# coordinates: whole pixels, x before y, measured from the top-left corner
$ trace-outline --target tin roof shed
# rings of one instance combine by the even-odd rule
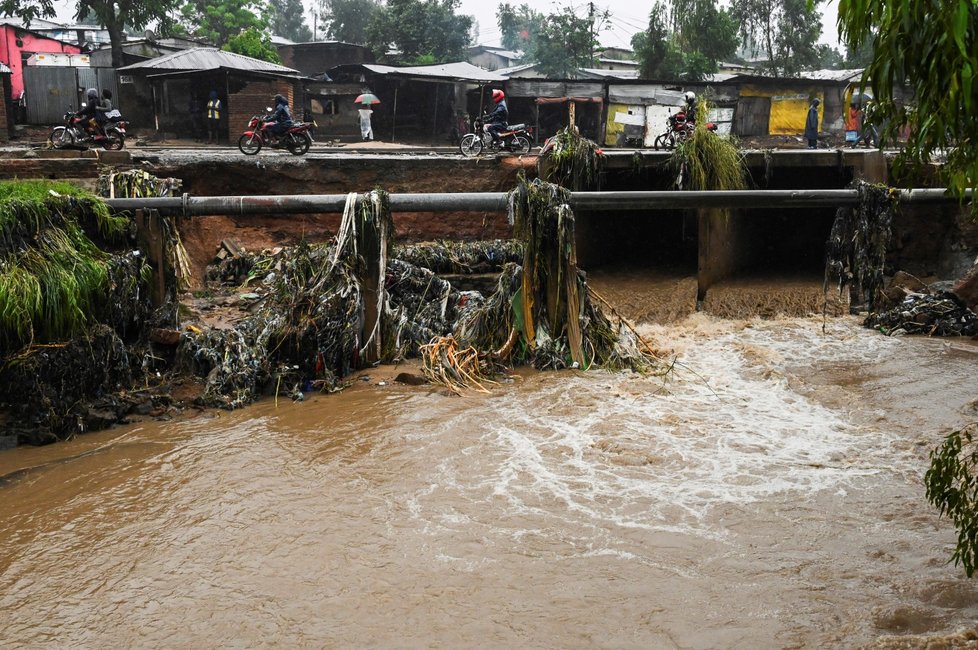
[[[142,71],[148,72],[177,71],[227,69],[295,75],[299,74],[297,70],[235,53],[208,47],[187,49],[119,68],[119,73]]]

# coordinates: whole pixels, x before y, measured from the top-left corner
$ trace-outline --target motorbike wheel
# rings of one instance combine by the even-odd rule
[[[55,148],[61,148],[75,144],[75,137],[71,130],[63,126],[59,126],[54,128],[49,138],[49,144]]]
[[[106,133],[106,137],[102,142],[103,148],[107,150],[122,150],[125,146],[125,136],[112,128]]]
[[[295,155],[304,155],[309,149],[311,145],[311,138],[305,133],[298,134],[289,134],[285,144],[288,150]]]
[[[243,135],[239,138],[238,145],[240,151],[246,155],[255,155],[259,153],[263,145],[261,138],[256,134],[250,135],[252,136]]]
[[[474,157],[479,155],[483,149],[483,142],[474,134],[467,134],[460,140],[459,148],[462,155],[468,157]]]
[[[670,150],[674,148],[676,143],[672,133],[667,133],[657,136],[654,142],[654,149],[657,150],[663,149]]]
[[[515,153],[521,154],[525,154],[529,152],[531,148],[531,144],[527,137],[521,136],[516,136],[513,140],[510,146],[511,150]]]

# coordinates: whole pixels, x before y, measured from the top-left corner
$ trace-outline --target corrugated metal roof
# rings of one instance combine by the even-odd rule
[[[213,48],[192,48],[118,68],[119,71],[143,70],[151,71],[173,71],[208,70],[220,68],[278,73],[283,74],[298,74],[297,70],[242,55]]]
[[[488,71],[466,62],[450,63],[426,66],[398,67],[370,64],[359,64],[364,68],[376,74],[385,75],[421,78],[437,78],[449,80],[473,82],[485,82],[504,81],[505,77],[495,72]]]
[[[530,63],[528,64],[524,64],[498,69],[495,72],[500,75],[508,77],[520,72],[537,67],[535,63]]]
[[[581,68],[581,71],[593,76],[612,79],[636,79],[640,78],[640,71],[636,69],[626,70],[610,70],[597,68]]]
[[[856,69],[846,69],[840,70],[824,69],[809,71],[805,71],[798,74],[796,78],[819,80],[842,81],[850,81],[862,75],[864,68],[858,68]]]
[[[0,63],[0,74],[11,74],[12,70],[5,64],[1,62]]]

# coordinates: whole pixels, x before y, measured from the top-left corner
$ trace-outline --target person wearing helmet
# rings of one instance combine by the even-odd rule
[[[86,98],[80,110],[76,112],[76,116],[84,119],[85,129],[90,132],[96,132],[96,124],[97,106],[99,102],[98,91],[94,88],[89,88],[86,92]]]
[[[269,126],[269,132],[276,136],[282,136],[293,124],[292,117],[289,108],[287,99],[281,93],[274,96],[274,109],[272,115],[266,120],[274,123]]]
[[[496,89],[492,91],[492,98],[495,103],[495,108],[486,117],[484,121],[484,130],[491,135],[494,146],[500,142],[499,132],[506,128],[508,121],[508,109],[505,99],[505,95],[502,90]]]
[[[684,95],[684,99],[685,105],[684,109],[687,122],[695,123],[697,119],[697,101],[695,93],[691,91],[687,91]]]

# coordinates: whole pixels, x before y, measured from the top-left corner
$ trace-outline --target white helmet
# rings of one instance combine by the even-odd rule
[[[687,91],[684,95],[684,99],[688,102],[692,102],[695,98],[695,93],[691,91]]]

